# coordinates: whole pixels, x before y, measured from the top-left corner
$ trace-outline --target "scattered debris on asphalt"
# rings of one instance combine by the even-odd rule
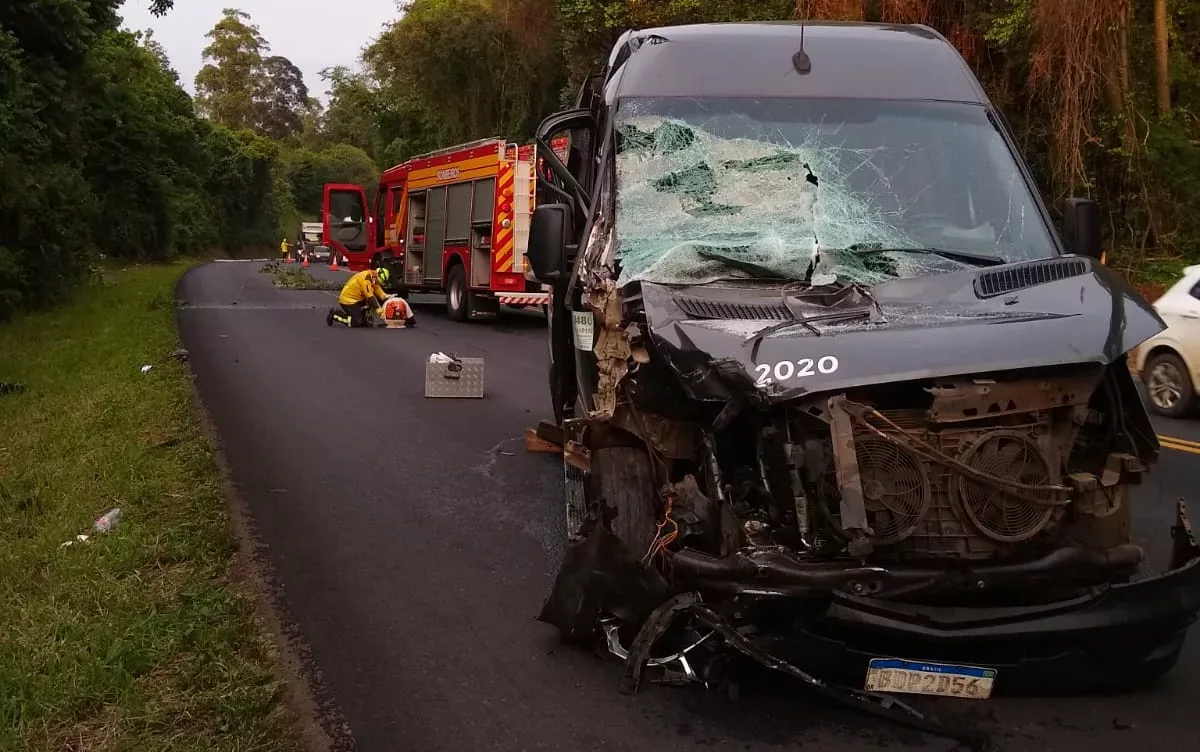
[[[336,291],[341,289],[341,283],[329,281],[315,277],[303,267],[297,266],[283,266],[276,260],[263,265],[259,272],[270,274],[274,277],[275,286],[283,289],[300,290],[315,290]]]
[[[563,431],[551,421],[543,420],[538,423],[537,427],[527,427],[525,433],[525,446],[527,452],[540,453],[561,454],[563,450]]]

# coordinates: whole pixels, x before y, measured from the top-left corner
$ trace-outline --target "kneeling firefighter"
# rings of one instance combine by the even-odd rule
[[[388,282],[390,274],[387,268],[381,267],[377,269],[368,269],[354,274],[342,288],[338,301],[340,310],[331,309],[327,316],[327,324],[331,325],[336,322],[353,327],[362,327],[366,326],[364,313],[368,304],[377,315],[387,296],[382,286]]]

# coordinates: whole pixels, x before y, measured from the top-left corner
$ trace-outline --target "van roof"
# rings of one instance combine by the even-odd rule
[[[862,99],[925,100],[990,104],[985,92],[961,56],[945,37],[927,26],[844,22],[750,22],[671,26],[625,32],[609,64],[628,58],[618,73],[617,97],[691,96],[696,97],[840,97]],[[801,27],[812,70],[804,75],[793,66],[793,55],[800,49]]]

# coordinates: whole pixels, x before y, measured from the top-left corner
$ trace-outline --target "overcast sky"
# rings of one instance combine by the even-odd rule
[[[148,10],[149,0],[125,0],[120,10],[126,27],[136,30],[152,29],[155,38],[165,49],[186,91],[194,94],[194,79],[202,64],[202,52],[208,41],[204,36],[222,16],[222,8],[231,7],[247,12],[270,46],[270,53],[287,57],[304,73],[311,95],[323,97],[327,89],[319,74],[322,69],[337,65],[356,66],[362,48],[379,35],[385,24],[399,17],[394,0],[176,0],[175,8],[162,18],[155,18]]]

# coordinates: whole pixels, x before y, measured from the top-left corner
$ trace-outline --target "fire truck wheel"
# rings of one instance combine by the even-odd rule
[[[465,321],[469,316],[471,304],[464,269],[461,264],[456,264],[449,271],[447,283],[447,309],[451,318],[457,321]]]

